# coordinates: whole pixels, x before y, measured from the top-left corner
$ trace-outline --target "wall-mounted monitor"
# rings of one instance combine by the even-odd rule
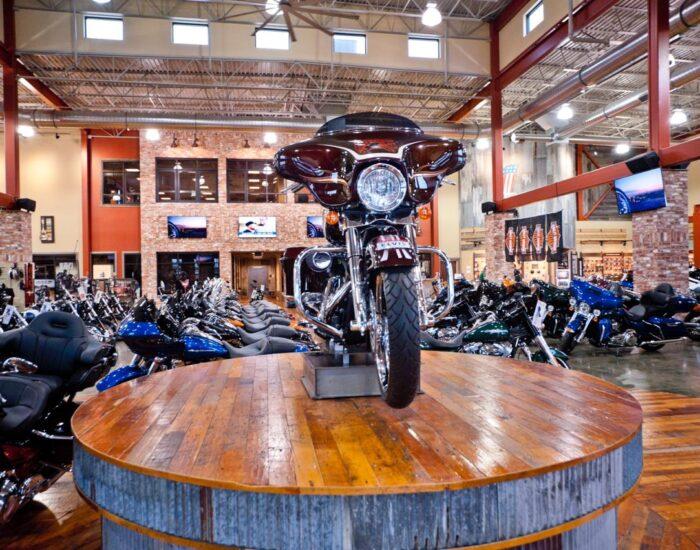
[[[172,239],[188,239],[186,238],[200,239],[207,238],[207,218],[202,216],[168,216],[167,220],[168,224],[168,236]]]
[[[618,210],[621,215],[625,215],[637,212],[652,210],[667,206],[661,169],[658,168],[619,179],[615,181],[615,189],[617,200]]]
[[[307,238],[320,238],[324,237],[324,227],[323,216],[307,216]]]
[[[239,217],[239,223],[238,236],[241,238],[268,238],[277,237],[276,222],[276,217]]]

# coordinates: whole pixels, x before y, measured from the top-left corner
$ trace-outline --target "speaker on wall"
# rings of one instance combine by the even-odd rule
[[[17,209],[25,210],[29,212],[34,212],[36,209],[36,201],[26,198],[18,198],[15,204]]]
[[[633,174],[640,173],[660,167],[660,158],[656,152],[653,151],[636,156],[626,161],[626,165]]]
[[[494,202],[483,202],[481,206],[482,213],[487,214],[491,213],[496,211],[497,207],[496,203]]]

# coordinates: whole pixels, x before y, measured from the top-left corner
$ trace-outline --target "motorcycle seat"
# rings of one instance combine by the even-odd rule
[[[646,309],[642,304],[631,307],[628,311],[628,315],[635,321],[640,321],[644,319],[646,315]]]
[[[609,288],[610,292],[615,296],[619,298],[623,298],[624,294],[622,286],[618,283],[612,283]]]
[[[287,326],[290,324],[288,320],[284,319],[271,319],[261,323],[249,323],[244,320],[242,320],[244,327],[243,327],[246,332],[250,332],[254,333],[262,331],[272,326],[276,325]]]
[[[662,308],[666,306],[669,302],[672,295],[665,292],[661,292],[657,290],[650,290],[642,293],[641,298],[641,304],[645,306],[649,306],[658,308]]]
[[[6,434],[23,432],[31,429],[38,420],[46,407],[50,391],[48,387],[41,382],[23,378],[19,376],[2,376],[0,380],[0,393],[7,401],[0,410],[0,433]]]
[[[452,339],[446,341],[435,338],[427,332],[420,331],[420,339],[432,349],[448,351],[457,351],[463,344],[463,338],[465,331],[462,332]]]
[[[27,379],[45,384],[48,387],[51,394],[58,391],[63,387],[64,381],[60,376],[34,373],[32,374],[6,374],[5,377],[19,377],[23,379]]]
[[[293,341],[281,338],[268,337],[241,348],[236,348],[225,342],[222,342],[229,352],[230,358],[238,358],[272,354],[281,353],[287,353],[296,351],[297,343]]]
[[[673,287],[668,283],[660,283],[655,289],[655,291],[661,293],[671,296],[675,295],[675,291]]]
[[[240,330],[241,339],[244,345],[248,345],[268,337],[278,337],[291,339],[297,336],[297,331],[291,327],[280,325],[274,325],[265,330],[257,333],[250,333]]]

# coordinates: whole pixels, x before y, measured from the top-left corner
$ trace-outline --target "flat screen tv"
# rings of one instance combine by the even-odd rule
[[[268,238],[277,237],[276,224],[276,217],[239,217],[239,223],[238,236],[241,238]]]
[[[207,218],[202,216],[168,216],[167,220],[168,226],[168,236],[172,239],[185,239],[189,238],[198,239],[202,239],[207,238]]]
[[[661,168],[655,169],[632,175],[615,181],[615,188],[618,210],[621,215],[626,215],[632,213],[657,209],[667,206],[663,183]]]
[[[307,216],[307,238],[320,238],[324,237],[324,224],[322,216]]]

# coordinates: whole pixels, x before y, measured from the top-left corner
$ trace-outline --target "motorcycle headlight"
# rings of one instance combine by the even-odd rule
[[[579,307],[579,310],[581,313],[586,315],[590,313],[590,307],[588,303],[582,302]]]
[[[550,312],[554,311],[554,306],[552,305],[548,305],[547,307],[547,311]]]
[[[601,315],[601,311],[597,309],[594,309],[593,312],[594,317],[599,317]]]
[[[361,201],[369,210],[381,212],[388,212],[399,206],[405,197],[407,186],[406,180],[400,170],[389,164],[379,163],[366,168],[360,175],[357,184],[358,193]]]
[[[577,303],[575,298],[570,298],[569,303],[572,306],[576,306],[576,302]]]

